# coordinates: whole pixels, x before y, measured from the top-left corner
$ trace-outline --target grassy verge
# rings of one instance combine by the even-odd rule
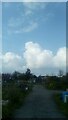
[[[2,114],[3,116],[2,116],[3,118],[12,118],[13,115],[13,113],[15,111],[16,108],[19,108],[20,106],[24,104],[25,98],[28,94],[26,92],[25,94],[22,93],[21,96],[19,96],[19,98],[17,99],[17,101],[13,100],[9,102],[8,104],[2,106]],[[13,96],[14,97],[14,96]],[[14,99],[14,98],[13,98]],[[14,101],[15,101],[15,102]]]
[[[1,105],[2,97],[2,88],[0,84],[0,120],[2,117],[2,103]]]
[[[54,97],[54,99],[58,107],[58,109],[60,109],[63,114],[67,117],[68,117],[68,102],[66,103],[63,102],[61,98],[61,95],[59,94],[55,94]]]
[[[18,87],[14,85],[11,86],[9,86],[3,89],[3,97],[2,95],[3,99],[3,100],[7,100],[8,98],[9,102],[5,105],[2,105],[2,117],[5,118],[12,118],[14,112],[16,108],[18,108],[22,105],[23,105],[26,97],[30,92],[32,90],[32,86],[30,86],[28,91],[21,91],[23,90]]]

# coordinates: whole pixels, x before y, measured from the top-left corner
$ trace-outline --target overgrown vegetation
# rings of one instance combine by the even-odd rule
[[[63,91],[67,91],[68,87],[68,73],[65,75],[62,74],[62,73],[58,76],[53,76],[55,75],[51,76],[46,76],[46,78],[44,80],[44,85],[47,89],[51,90],[55,90],[62,91],[61,94],[56,94],[55,92],[54,98],[57,105],[60,110],[63,114],[66,114],[64,115],[68,117],[68,102],[66,103],[65,104],[62,98],[62,95]]]
[[[8,100],[8,103],[4,105],[3,104],[3,108],[2,115],[3,113],[3,118],[7,117],[11,117],[14,110],[22,104],[24,103],[24,100],[29,91],[23,91],[18,87],[15,85],[11,86],[9,86],[4,89],[3,92],[3,100],[6,100],[4,101]]]
[[[32,75],[30,72],[29,73],[27,69],[28,74],[27,72],[27,76],[26,73],[22,74],[21,74],[17,72],[13,73],[12,75],[8,74],[3,74],[2,78],[3,82],[2,89],[2,101],[3,99],[2,108],[2,117],[5,118],[11,118],[13,114],[13,111],[17,108],[21,106],[22,103],[23,105],[26,96],[27,96],[32,89],[33,83],[29,81],[31,80],[30,79]]]
[[[54,99],[58,107],[58,109],[60,109],[63,114],[68,117],[68,102],[66,103],[63,102],[61,94],[55,94],[54,97]]]
[[[41,84],[45,86],[49,89],[57,90],[61,90],[63,91],[67,89],[68,87],[68,73],[65,75],[64,76],[62,72],[61,71],[59,76],[53,76],[55,75],[49,76],[41,76],[41,75],[37,77],[37,76],[32,74],[30,70],[31,69],[26,69],[28,70],[24,73],[20,73],[16,71],[14,73],[10,74],[2,74],[2,98],[3,102],[2,107],[3,105],[2,114],[3,118],[12,117],[12,114],[15,109],[19,107],[20,107],[20,105],[24,103],[25,98],[32,89],[34,83],[35,84]],[[66,115],[68,114],[68,103],[66,104],[63,103],[60,98],[60,95],[55,95],[55,99],[57,103]]]
[[[66,90],[68,87],[68,74],[64,75],[60,77],[59,75],[59,77],[57,76],[46,76],[46,79],[44,83],[45,85],[48,89],[59,90]]]

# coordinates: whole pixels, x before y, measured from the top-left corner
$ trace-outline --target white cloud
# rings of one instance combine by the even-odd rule
[[[29,42],[25,44],[25,49],[24,56],[26,63],[27,67],[34,68],[42,68],[46,67],[44,68],[49,67],[60,67],[58,68],[63,67],[67,66],[66,65],[66,48],[65,47],[61,48],[57,51],[56,55],[53,55],[52,51],[48,50],[45,49],[45,50],[42,49],[39,44],[31,42]]]
[[[38,2],[23,2],[23,5],[27,8],[31,10],[35,10],[44,9],[46,7],[47,3],[43,3],[42,1],[42,3]]]
[[[0,52],[2,52],[2,38],[0,38]]]
[[[25,18],[22,18],[25,16],[21,16],[16,18],[12,17],[8,20],[8,29],[14,31],[18,29],[22,28],[25,21]]]
[[[2,72],[2,53],[0,53],[0,72]]]
[[[36,22],[32,22],[34,21],[30,22],[29,21],[28,25],[26,25],[21,28],[16,29],[8,31],[10,33],[16,33],[14,34],[24,33],[31,32],[38,27],[38,23]],[[14,26],[15,26],[15,25],[14,24]]]
[[[37,28],[38,26],[38,22],[35,17],[34,19],[33,16],[32,17],[34,10],[35,12],[35,8],[36,10],[44,7],[46,5],[42,3],[43,4],[38,3],[34,2],[36,3],[29,2],[31,3],[26,2],[28,3],[24,2],[22,3],[19,5],[23,4],[24,5],[23,10],[23,12],[22,10],[20,14],[18,19],[18,17],[16,18],[13,17],[9,19],[8,24],[8,33],[13,33],[11,34],[16,33],[14,34],[19,33],[30,32]],[[19,7],[21,6],[16,6]]]
[[[67,2],[67,0],[0,0],[3,2]]]
[[[8,20],[8,33],[12,34],[15,33],[16,34],[23,33],[27,32],[25,33],[30,32],[31,32],[37,28],[38,26],[38,22],[35,17],[35,19],[32,18],[33,13],[32,10],[28,9],[28,11],[25,7],[22,13],[21,13],[19,17],[16,18],[12,17]],[[31,14],[31,18],[30,16]]]
[[[66,50],[66,64],[68,67],[68,47]]]
[[[10,72],[11,70],[11,72],[15,70],[20,70],[20,67],[22,67],[22,62],[23,64],[22,60],[23,60],[21,56],[18,55],[11,52],[9,52],[5,53],[2,57],[3,63],[3,69],[6,71]]]
[[[28,16],[33,14],[34,13],[30,10],[25,10],[25,15]]]
[[[36,22],[31,22],[29,25],[23,28],[23,32],[30,32],[37,28],[38,27],[38,23]]]
[[[66,47],[62,47],[64,48],[60,48],[57,52],[57,53],[54,57],[54,63],[56,67],[59,67],[66,66]]]
[[[18,71],[22,71],[22,73],[24,69],[25,70],[28,66],[31,70],[33,69],[37,71],[38,70],[45,69],[49,69],[49,67],[51,71],[51,69],[55,69],[54,70],[58,68],[59,69],[65,69],[66,65],[66,49],[65,47],[59,48],[56,54],[54,55],[52,51],[44,49],[42,49],[40,45],[38,43],[29,42],[25,43],[25,50],[22,56],[16,54],[11,52],[8,52],[3,55],[0,54],[0,65],[2,61],[3,66],[2,64],[3,68],[3,73],[4,71],[7,72],[12,72],[16,70]],[[0,72],[1,70],[1,65],[0,67]]]
[[[6,63],[10,62],[11,65],[11,62],[9,61],[11,61],[15,62],[13,61],[17,59],[18,60],[22,59],[21,58],[21,57],[13,53],[10,52],[6,53],[3,57],[4,62]]]
[[[43,10],[44,10],[48,4],[49,3],[45,3],[41,2],[43,3],[37,2],[25,2],[21,3],[18,7],[18,3],[16,7],[18,8],[16,9],[18,9],[21,11],[18,18],[17,16],[16,18],[12,16],[8,21],[8,28],[7,26],[8,30],[8,33],[13,34],[13,33],[17,34],[30,32],[34,30],[39,26],[42,24],[40,23],[46,22],[46,20],[50,19],[53,15],[54,14],[50,13],[45,14],[44,18],[41,13],[39,16],[40,9],[43,13],[42,9]],[[21,4],[23,6],[25,7],[21,7],[24,9],[22,10],[19,9]],[[36,15],[37,13],[37,17]]]

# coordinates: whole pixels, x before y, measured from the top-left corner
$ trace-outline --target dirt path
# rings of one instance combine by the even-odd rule
[[[48,90],[39,85],[35,85],[32,92],[29,94],[25,101],[24,107],[23,105],[20,109],[16,110],[15,115],[14,113],[14,118],[64,118],[64,115],[61,114],[56,105],[53,99],[52,95],[56,92],[58,91],[54,91]]]

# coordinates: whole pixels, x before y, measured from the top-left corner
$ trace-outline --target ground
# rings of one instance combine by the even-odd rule
[[[65,117],[60,111],[57,107],[56,103],[54,102],[53,95],[54,94],[59,91],[48,90],[43,87],[44,86],[39,85],[35,85],[33,88],[33,90],[27,97],[23,106],[21,106],[21,108],[16,110],[13,116],[15,118],[65,118]]]
[[[0,84],[0,120],[2,116],[2,88]]]

